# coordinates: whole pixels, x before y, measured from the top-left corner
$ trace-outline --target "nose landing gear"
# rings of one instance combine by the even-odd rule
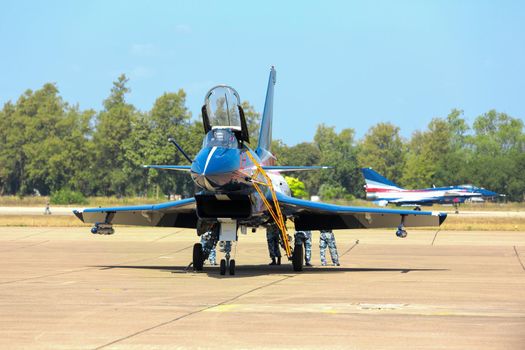
[[[225,253],[225,257],[220,261],[220,275],[225,275],[227,270],[228,270],[230,275],[235,275],[235,268],[236,264],[234,259],[230,259],[231,257],[230,252],[231,254],[232,242],[230,241],[221,241],[220,243],[221,251]]]

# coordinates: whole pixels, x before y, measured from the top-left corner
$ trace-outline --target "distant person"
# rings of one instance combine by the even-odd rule
[[[295,235],[296,245],[304,245],[305,251],[305,266],[312,266],[311,263],[311,255],[312,239],[312,235],[311,231],[297,231]]]
[[[209,251],[208,260],[211,266],[212,265],[217,265],[216,262],[216,242],[213,242],[212,237],[212,231],[208,231],[201,235],[201,242],[203,253],[206,254],[207,250]]]
[[[459,197],[458,199],[457,197],[453,199],[453,206],[455,210],[455,214],[459,214]]]
[[[52,214],[50,210],[50,202],[48,201],[46,201],[45,212],[44,210],[44,215],[50,215]]]
[[[266,231],[268,248],[269,253],[271,260],[270,265],[281,265],[281,254],[279,246],[279,238],[280,240],[279,234],[280,232],[278,227],[274,222],[268,226]]]
[[[330,253],[332,262],[334,266],[340,266],[338,255],[335,238],[334,233],[330,230],[321,230],[319,244],[320,252],[321,266],[327,266],[325,251],[328,246]]]

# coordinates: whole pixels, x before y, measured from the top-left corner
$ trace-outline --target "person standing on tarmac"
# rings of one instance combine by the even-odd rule
[[[332,262],[334,266],[340,266],[337,249],[335,240],[335,236],[331,230],[321,230],[319,244],[320,252],[321,266],[327,266],[325,251],[328,246],[330,253]]]
[[[274,223],[268,225],[266,233],[267,237],[267,241],[269,254],[271,259],[270,265],[281,265],[281,254],[279,246],[279,230],[278,226]]]
[[[215,244],[212,243],[212,231],[208,231],[201,235],[201,242],[203,253],[206,253],[207,249],[209,251],[208,260],[211,266],[212,265],[217,265],[216,262],[216,251]]]
[[[296,246],[297,245],[303,245],[304,243],[305,251],[305,266],[312,266],[311,263],[311,255],[312,239],[312,235],[311,231],[297,231],[295,235]]]

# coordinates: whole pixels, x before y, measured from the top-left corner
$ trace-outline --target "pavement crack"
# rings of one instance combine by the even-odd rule
[[[147,332],[164,326],[178,321],[213,308],[230,303],[242,297],[252,293],[277,284],[288,279],[295,277],[297,275],[287,275],[282,278],[263,285],[249,290],[219,303],[207,306],[193,311],[172,319],[138,331],[105,344],[98,347],[94,348],[94,350],[99,350],[134,337],[143,334]]]
[[[0,253],[13,251],[22,249],[39,245],[44,244],[50,241],[48,240],[44,241],[42,241],[26,245],[12,248],[10,249],[1,250]]]
[[[438,229],[435,234],[432,241],[431,245],[433,246],[437,237],[437,236],[440,231],[440,229]]]
[[[516,246],[513,246],[515,254],[523,270],[525,271],[525,266],[517,250]]]
[[[22,282],[30,280],[38,279],[42,278],[58,276],[71,273],[80,272],[92,269],[95,269],[91,267],[80,269],[79,269],[50,274],[37,276],[20,279],[2,282],[0,282],[1,285],[14,283],[18,282]]]
[[[161,257],[166,255],[179,253],[192,247],[194,245],[190,245],[172,252],[166,253],[161,254],[153,257],[150,257],[132,260],[127,261],[119,263],[113,265],[100,268],[100,270],[106,270],[121,266],[132,263],[136,263],[144,261],[153,259],[157,259]],[[96,267],[94,268],[99,267],[101,266],[95,266]]]
[[[56,230],[54,229],[48,229],[50,230],[46,230],[39,232],[31,234],[18,238],[9,241],[12,242],[22,240],[27,238],[42,234],[52,232]]]
[[[155,239],[149,242],[153,243],[161,240],[170,236],[184,231],[186,229],[181,229],[176,231],[163,236]]]
[[[0,285],[10,284],[20,282],[25,282],[25,281],[58,276],[73,273],[86,271],[96,269],[103,270],[107,269],[111,269],[113,267],[106,267],[101,269],[100,266],[92,266],[84,268],[78,269],[49,274],[25,278],[8,281],[0,282]],[[187,249],[192,246],[188,246],[183,248],[176,251],[162,254],[157,256],[138,259],[131,261],[127,261],[120,263],[118,263],[111,266],[120,266],[126,264],[139,262],[158,258],[167,254],[172,254],[180,252]],[[41,244],[48,241],[38,243]]]

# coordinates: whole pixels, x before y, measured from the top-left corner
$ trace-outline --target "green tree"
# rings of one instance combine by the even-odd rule
[[[95,144],[95,169],[98,179],[97,184],[96,193],[106,195],[115,195],[122,196],[129,193],[130,178],[133,178],[133,173],[141,170],[136,169],[126,156],[126,149],[125,145],[129,143],[129,139],[132,134],[133,126],[137,119],[137,113],[134,107],[130,104],[126,103],[125,96],[131,90],[127,87],[128,79],[123,73],[113,84],[110,94],[103,104],[105,109],[97,115],[96,129],[93,135],[93,140]]]
[[[387,178],[397,183],[401,178],[404,172],[405,156],[405,146],[399,133],[400,128],[390,123],[380,123],[370,128],[359,145],[358,162],[360,168],[366,167],[370,167],[380,173]]]
[[[357,156],[357,150],[354,140],[354,129],[344,129],[338,134],[333,127],[329,127],[321,123],[317,129],[314,140],[320,152],[320,157],[319,164],[333,167],[330,169],[319,171],[319,181],[314,189],[319,192],[321,184],[327,184],[333,186],[339,186],[345,189],[345,191],[356,196],[364,196],[363,187],[364,183],[358,167]]]
[[[202,123],[191,123],[191,114],[185,105],[186,93],[182,89],[175,93],[166,93],[157,99],[149,115],[150,124],[147,133],[144,137],[144,153],[140,159],[150,164],[172,164],[181,165],[189,163],[186,159],[172,144],[167,141],[169,137],[173,137],[191,158],[196,154],[202,141],[203,134]],[[149,169],[148,174],[148,189],[158,186],[163,194],[175,193],[187,196],[192,195],[194,191],[193,183],[187,173],[172,171]]]
[[[305,189],[305,184],[297,178],[293,177],[285,176],[285,179],[294,197],[303,198],[307,198],[308,194]]]
[[[525,136],[523,132],[523,120],[513,118],[506,114],[492,110],[477,117],[473,125],[474,133],[469,139],[470,146],[473,154],[468,165],[469,169],[469,179],[473,183],[507,195],[510,200],[522,201],[525,193],[525,182],[523,178],[525,144]]]
[[[404,173],[401,181],[403,185],[412,188],[416,188],[427,187],[433,185],[438,186],[462,184],[466,179],[466,166],[468,159],[468,149],[466,145],[468,126],[463,118],[461,118],[462,111],[454,109],[446,118],[435,118],[429,123],[427,131],[423,132],[418,131],[414,133],[408,146],[407,159]]]

